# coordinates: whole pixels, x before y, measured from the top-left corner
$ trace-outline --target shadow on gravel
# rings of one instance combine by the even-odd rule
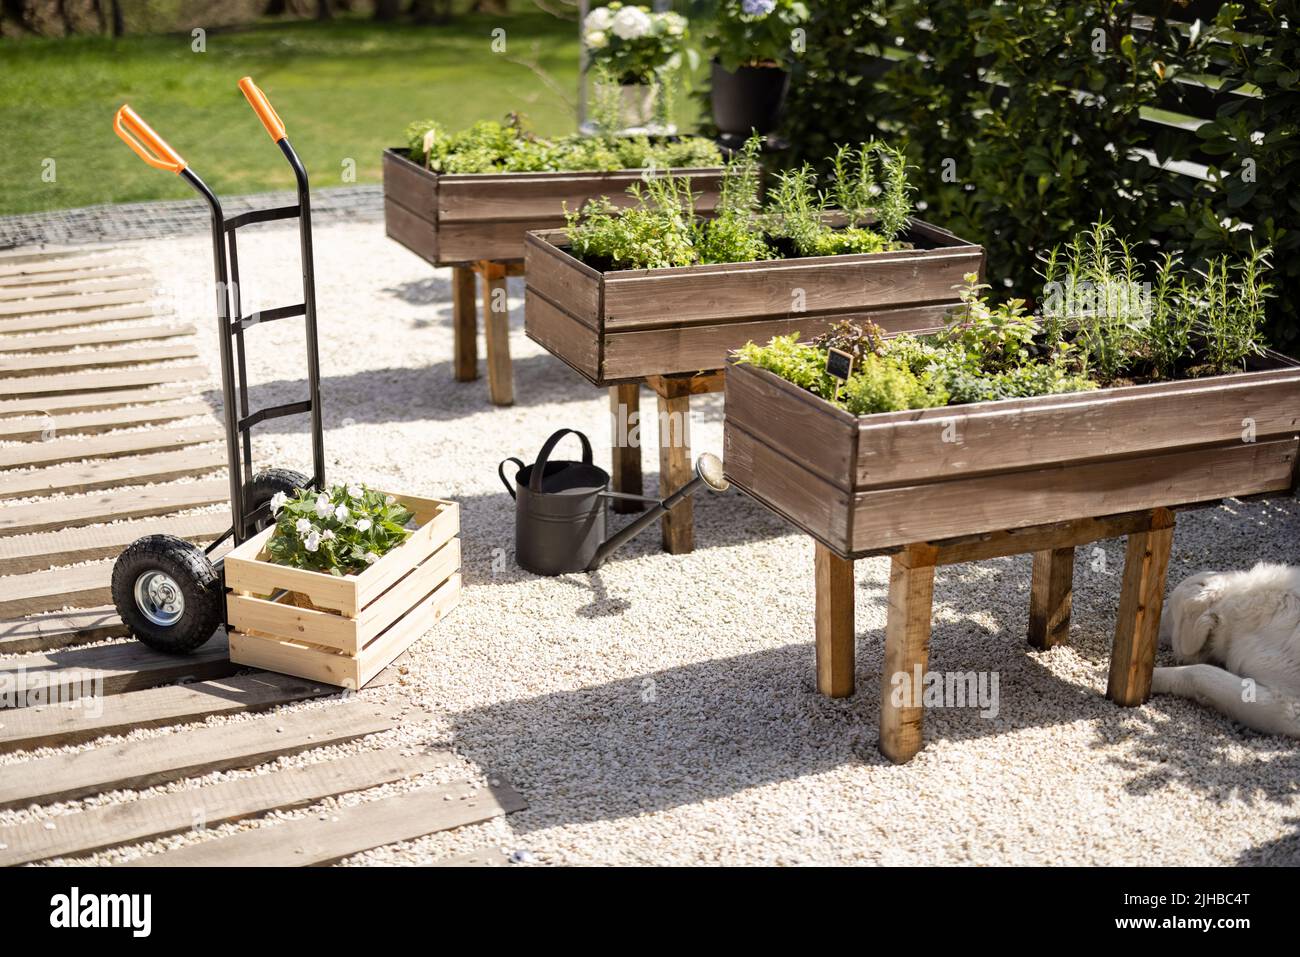
[[[468,382],[455,382],[450,360],[423,367],[376,369],[344,375],[323,375],[321,381],[325,429],[357,424],[381,424],[391,422],[452,420],[495,409],[488,397],[485,361],[480,357],[480,379]],[[584,401],[598,397],[599,391],[550,355],[534,355],[514,359],[516,406],[523,407]],[[249,390],[250,409],[306,399],[306,379],[294,378],[255,384]],[[272,433],[307,433],[308,421],[304,415],[270,420],[257,428]],[[216,409],[220,409],[221,392],[214,389],[204,393],[204,399]]]
[[[711,799],[852,764],[892,767],[878,749],[878,733],[882,635],[879,630],[858,634],[857,693],[846,699],[828,699],[815,692],[812,645],[789,645],[752,654],[670,668],[615,682],[517,701],[501,702],[454,716],[453,731],[458,752],[510,779],[526,793],[531,811],[511,819],[516,830],[627,817]],[[942,667],[1000,667],[1004,674],[1002,712],[993,720],[971,709],[933,709],[926,716],[926,740],[931,754],[941,742],[1001,736],[1019,728],[1089,721],[1114,730],[1124,719],[1117,709],[1093,690],[1066,684],[1016,648],[1016,664],[964,661],[956,646]],[[936,646],[946,653],[951,636],[936,635]],[[1007,685],[1019,689],[1008,701]]]

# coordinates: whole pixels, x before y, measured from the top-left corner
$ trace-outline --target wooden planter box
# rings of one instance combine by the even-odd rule
[[[526,329],[529,336],[596,385],[723,368],[729,353],[749,341],[766,342],[773,336],[800,332],[806,340],[839,320],[871,318],[888,333],[931,331],[943,326],[945,314],[957,300],[964,273],[983,273],[984,250],[926,223],[914,220],[907,238],[919,246],[915,250],[644,270],[597,271],[568,253],[566,232],[559,230],[528,234],[525,259],[527,280]]]
[[[641,179],[644,171],[463,174],[440,174],[428,170],[407,158],[405,150],[387,149],[383,157],[386,234],[435,266],[456,265],[485,260],[500,262],[524,259],[524,237],[528,231],[563,227],[565,207],[576,212],[587,200],[606,196],[620,207],[632,204],[626,189]],[[693,191],[699,194],[697,209],[704,214],[715,209],[723,170],[719,167],[670,170],[671,174],[691,177]]]
[[[736,485],[813,536],[842,558],[857,558],[913,544],[1085,518],[1294,489],[1300,429],[1300,364],[1271,353],[1261,370],[1220,377],[856,417],[766,371],[744,364],[729,364],[726,377],[725,457],[728,476]]]
[[[273,526],[231,551],[224,560],[231,661],[354,689],[361,688],[453,608],[459,601],[461,586],[458,506],[451,502],[396,495],[396,499],[414,514],[418,527],[404,543],[355,576],[342,577],[275,564],[265,559],[265,546],[275,531]]]

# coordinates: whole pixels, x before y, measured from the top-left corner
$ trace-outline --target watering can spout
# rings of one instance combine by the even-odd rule
[[[702,484],[716,492],[723,492],[730,488],[722,461],[712,454],[704,453],[697,459],[694,478],[689,482],[658,503],[600,545],[586,569],[590,572],[600,568],[612,553],[649,526],[664,516],[671,508],[690,495]]]

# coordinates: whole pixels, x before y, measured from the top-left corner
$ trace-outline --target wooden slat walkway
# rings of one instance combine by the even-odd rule
[[[400,715],[395,707],[355,699],[334,705],[326,713],[310,710],[259,716],[237,723],[183,730],[162,737],[125,741],[102,749],[58,754],[6,766],[6,774],[0,782],[0,809],[70,800],[114,790],[144,788],[222,770],[253,767],[275,758],[330,745],[344,743],[395,727]]]
[[[406,711],[353,695],[334,701],[338,688],[230,664],[224,628],[190,656],[162,655],[133,640],[110,604],[111,569],[117,553],[141,535],[167,533],[198,542],[212,541],[229,527],[229,509],[194,511],[226,500],[224,431],[199,391],[211,382],[206,366],[184,364],[197,356],[195,325],[156,315],[140,265],[91,249],[0,251],[0,534],[0,690],[0,754],[91,744],[88,749],[9,762],[0,776],[0,809],[41,805],[191,779],[218,770],[240,769],[395,728]],[[53,816],[0,829],[0,866],[85,855],[409,779],[452,761],[450,754],[373,750]],[[513,790],[477,780],[419,790],[315,818],[255,830],[144,859],[142,863],[328,863],[377,846],[487,819],[524,806]],[[502,854],[490,853],[439,862],[462,866],[502,863]],[[396,662],[367,686],[398,685],[405,667]],[[209,717],[272,711],[212,728],[195,725]],[[142,727],[168,729],[143,741],[120,737]]]
[[[146,841],[280,810],[313,804],[323,799],[356,790],[367,789],[433,770],[452,761],[447,752],[407,755],[391,750],[379,750],[341,757],[298,768],[290,768],[186,790],[141,798],[126,805],[89,808],[77,813],[58,816],[53,830],[38,821],[0,828],[0,866],[10,866],[57,857],[78,857],[108,848]]]
[[[522,797],[507,785],[483,787],[480,782],[465,781],[438,787],[429,787],[396,796],[332,811],[328,816],[311,817],[260,827],[135,860],[125,866],[218,866],[305,866],[330,864],[380,846],[411,840],[439,831],[488,820],[525,807]]]

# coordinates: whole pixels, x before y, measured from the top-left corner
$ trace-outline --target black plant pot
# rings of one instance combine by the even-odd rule
[[[725,70],[716,59],[712,64],[712,110],[714,122],[722,134],[747,137],[753,132],[766,135],[776,128],[789,88],[790,72],[777,66],[741,66],[735,73]]]

